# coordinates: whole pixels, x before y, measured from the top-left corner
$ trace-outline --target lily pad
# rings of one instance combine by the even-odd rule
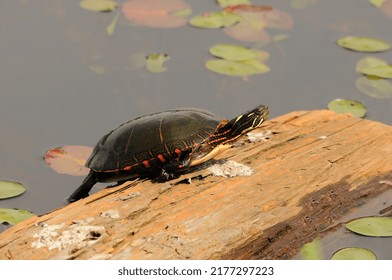
[[[369,67],[386,66],[389,64],[384,60],[376,57],[370,56],[366,56],[358,61],[355,68],[357,73],[361,73],[361,69]]]
[[[376,260],[377,258],[375,254],[370,250],[365,248],[361,248],[351,247],[350,248],[346,248],[339,250],[333,254],[331,260]]]
[[[321,250],[320,239],[316,238],[318,239],[316,239],[309,243],[307,243],[301,248],[300,252],[304,260],[322,260],[323,258]]]
[[[370,0],[370,1],[375,7],[380,8],[382,5],[386,0]]]
[[[346,224],[346,228],[358,234],[367,236],[384,237],[392,237],[392,218],[388,217],[366,217],[364,218],[360,218],[352,221]]]
[[[10,181],[4,180],[0,180],[0,199],[10,198],[13,197],[18,196],[25,192],[25,188],[21,183]]]
[[[249,5],[251,4],[250,1],[246,0],[217,0],[218,5],[223,8],[230,6],[243,5]]]
[[[328,104],[328,109],[337,113],[350,113],[355,116],[361,118],[365,116],[366,114],[366,109],[361,102],[353,100],[343,99],[337,99],[330,101]]]
[[[211,28],[209,29],[217,28],[228,27],[233,25],[239,22],[242,18],[237,15],[234,15],[234,14],[223,11],[218,12],[206,13],[205,14],[194,16],[189,22],[189,24],[195,27],[202,28]]]
[[[188,22],[186,16],[191,13],[190,6],[182,0],[164,0],[166,1],[158,0],[129,0],[123,4],[122,9],[123,13],[128,20],[136,24],[150,27],[161,28],[173,28],[183,26]]]
[[[382,79],[375,77],[361,77],[356,80],[356,87],[362,92],[371,97],[379,99],[391,99],[392,97],[392,83],[388,80]]]
[[[90,155],[93,149],[91,147],[83,146],[77,146],[65,146],[49,149],[45,154],[44,159],[47,165],[53,169],[57,172],[62,174],[66,174],[76,176],[80,176],[87,175],[89,172],[91,170],[85,167],[85,163]]]
[[[214,56],[228,60],[235,61],[239,61],[252,60],[257,59],[258,55],[257,51],[247,48],[241,46],[225,44],[220,44],[214,46],[210,48],[209,52]]]
[[[383,66],[366,67],[361,69],[360,71],[361,73],[369,76],[373,76],[381,78],[392,78],[392,66],[390,65],[381,65]]]
[[[167,70],[167,68],[163,66],[163,63],[170,59],[170,56],[166,54],[161,54],[155,53],[148,56],[147,57],[147,69],[151,72],[155,73],[159,73],[163,72]]]
[[[36,215],[32,213],[27,210],[23,209],[16,209],[0,208],[0,223],[4,223],[5,222],[14,225],[18,223],[28,219]]]
[[[382,4],[380,8],[383,13],[389,17],[392,17],[392,0],[385,0]]]
[[[246,61],[242,61],[243,64],[249,65],[255,68],[256,70],[256,74],[261,74],[266,73],[270,71],[270,69],[267,65],[263,63],[258,60],[250,60]]]
[[[268,33],[266,33],[265,28],[272,28],[282,30],[288,30],[292,28],[294,22],[291,16],[284,12],[269,6],[245,5],[239,5],[235,6],[230,6],[225,8],[224,10],[232,13],[241,17],[241,21],[236,25],[226,28],[224,32],[235,39],[247,42],[261,42],[266,43],[270,41],[271,39]]]
[[[109,12],[115,10],[117,7],[117,3],[113,1],[107,0],[85,0],[80,2],[80,6],[85,9],[93,11],[105,12]]]
[[[337,42],[338,45],[345,48],[355,51],[360,52],[381,52],[389,50],[391,46],[386,42],[382,40],[374,38],[366,37],[362,37],[348,36],[346,37],[340,38]]]
[[[234,61],[230,61],[221,59],[222,60],[208,60],[205,65],[207,69],[217,73],[232,76],[246,76],[250,75],[257,74],[257,69],[254,67],[250,65],[245,64],[241,62]]]

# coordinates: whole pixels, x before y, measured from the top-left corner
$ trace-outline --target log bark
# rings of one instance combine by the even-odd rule
[[[287,259],[293,256],[303,244],[310,241],[344,215],[371,198],[387,190],[390,186],[379,181],[392,179],[392,126],[356,118],[347,114],[339,115],[327,110],[294,112],[266,122],[261,131],[272,130],[271,140],[250,143],[245,137],[241,139],[242,145],[236,145],[217,157],[218,163],[220,159],[232,160],[247,165],[253,169],[252,175],[227,178],[212,175],[209,168],[196,170],[177,179],[163,183],[144,181],[127,182],[120,186],[105,189],[87,198],[63,207],[41,216],[34,217],[15,226],[0,234],[0,259]],[[202,179],[193,179],[185,183],[184,179],[191,178],[201,174]]]

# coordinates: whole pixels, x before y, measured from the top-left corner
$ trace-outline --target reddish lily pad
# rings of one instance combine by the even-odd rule
[[[237,6],[230,6],[225,8],[224,10],[232,13],[241,17],[241,21],[237,24],[224,30],[226,34],[240,41],[253,42],[262,42],[266,43],[271,40],[270,36],[266,33],[265,28],[271,28],[283,30],[291,29],[293,25],[293,20],[291,16],[284,12],[268,6],[239,5]]]
[[[122,10],[126,18],[131,21],[139,25],[144,25],[144,26],[160,28],[173,28],[182,26],[187,23],[187,19],[185,15],[189,14],[191,10],[188,4],[181,0],[130,0],[122,5]]]
[[[55,148],[48,150],[45,154],[44,159],[48,166],[55,170],[56,172],[75,176],[81,176],[89,174],[89,168],[85,167],[85,163],[88,158],[93,150],[91,147],[83,146],[64,146],[62,147]]]
[[[389,17],[392,17],[392,0],[387,0],[383,2],[380,8],[383,13]]]

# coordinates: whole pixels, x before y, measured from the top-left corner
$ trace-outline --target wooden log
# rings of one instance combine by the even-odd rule
[[[247,165],[253,169],[252,175],[229,178],[210,176],[210,168],[183,175],[179,179],[159,184],[148,181],[128,182],[120,186],[105,189],[89,197],[41,216],[32,218],[15,226],[0,234],[0,259],[287,259],[294,255],[303,244],[313,239],[321,231],[368,199],[387,190],[389,186],[379,181],[392,179],[392,127],[380,123],[356,118],[347,114],[337,115],[329,110],[293,112],[267,122],[261,130],[272,130],[271,140],[251,143],[242,138],[243,145],[237,145],[221,154],[218,159],[232,160]],[[188,185],[180,182],[185,179],[198,175],[206,176],[200,180],[193,179]]]

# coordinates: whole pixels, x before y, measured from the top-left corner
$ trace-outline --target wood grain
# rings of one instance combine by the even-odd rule
[[[248,165],[253,169],[253,175],[228,178],[212,176],[207,168],[183,175],[179,179],[164,183],[153,183],[149,181],[128,182],[120,186],[103,190],[89,197],[41,216],[32,218],[15,226],[0,234],[0,259],[287,259],[294,255],[303,244],[313,239],[320,232],[370,198],[387,190],[389,186],[379,181],[392,179],[392,127],[380,123],[356,118],[347,114],[340,115],[326,110],[294,112],[269,121],[259,130],[272,130],[271,140],[250,143],[244,138],[240,140],[241,144],[226,151],[216,159],[232,160]],[[205,176],[200,180],[192,179],[188,185],[181,181],[198,175]],[[49,229],[50,234],[45,237],[44,232]],[[75,237],[80,233],[81,239]]]

